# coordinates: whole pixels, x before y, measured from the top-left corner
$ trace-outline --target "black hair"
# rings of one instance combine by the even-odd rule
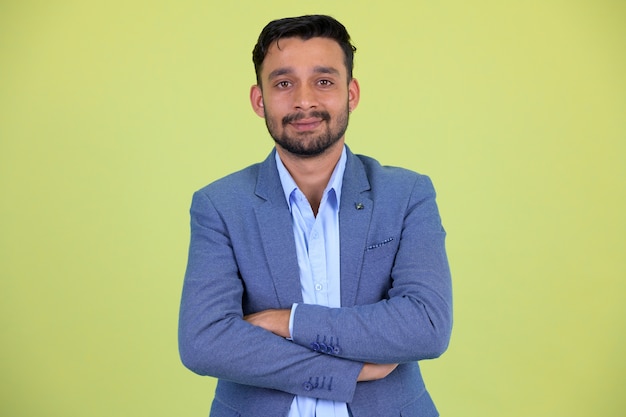
[[[260,74],[263,62],[271,45],[279,40],[284,38],[295,37],[307,40],[316,37],[321,37],[335,40],[339,45],[344,53],[344,61],[348,72],[349,80],[353,78],[354,56],[356,48],[352,43],[349,35],[344,25],[332,17],[325,15],[305,15],[305,16],[285,18],[274,20],[267,24],[261,32],[252,53],[256,76],[257,84],[261,84]]]

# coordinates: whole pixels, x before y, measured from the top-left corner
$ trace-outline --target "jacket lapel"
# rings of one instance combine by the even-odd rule
[[[273,151],[264,162],[260,163],[256,189],[256,194],[264,200],[256,209],[256,218],[261,236],[261,242],[274,284],[280,308],[290,308],[293,302],[302,302],[297,256],[293,232],[291,214],[283,192],[275,161],[275,151]]]
[[[256,209],[256,218],[261,235],[262,248],[265,254],[281,308],[289,308],[293,302],[302,302],[298,263],[292,226],[291,214],[283,192],[277,169],[273,151],[265,161],[260,164],[256,189],[256,194],[264,200]],[[340,227],[341,297],[342,306],[351,306],[355,304],[369,227],[373,210],[373,202],[369,197],[370,184],[361,161],[348,149],[346,167],[343,180],[339,218]]]
[[[348,155],[342,188],[339,218],[340,227],[341,277],[341,300],[342,306],[353,306],[356,301],[358,287],[369,228],[373,210],[373,202],[369,197],[370,184],[361,160],[348,150]]]

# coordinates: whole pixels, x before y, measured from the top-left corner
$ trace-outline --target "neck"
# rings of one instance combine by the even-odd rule
[[[289,153],[279,146],[275,146],[282,162],[294,180],[298,187],[307,198],[315,215],[317,214],[324,191],[332,175],[334,169],[341,156],[344,145],[344,140],[340,140],[323,153],[313,157],[303,157]]]

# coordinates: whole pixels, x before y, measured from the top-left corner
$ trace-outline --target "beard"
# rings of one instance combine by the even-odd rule
[[[282,129],[278,129],[275,121],[271,116],[267,114],[267,107],[265,120],[267,128],[275,143],[290,153],[305,158],[313,157],[322,154],[340,140],[344,135],[347,129],[349,118],[349,112],[347,104],[345,110],[337,115],[336,120],[333,119],[327,111],[314,111],[289,114],[280,121]],[[296,135],[298,136],[290,136],[286,131],[286,127],[291,123],[306,118],[320,118],[327,128],[321,133],[303,132]]]

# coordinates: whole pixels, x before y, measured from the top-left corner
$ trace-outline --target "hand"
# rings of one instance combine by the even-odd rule
[[[289,321],[291,313],[291,309],[271,309],[244,316],[244,320],[253,325],[260,327],[277,335],[286,338],[290,338],[289,325]]]
[[[382,379],[388,376],[399,364],[377,364],[365,363],[360,373],[357,378],[357,382],[372,381]]]

